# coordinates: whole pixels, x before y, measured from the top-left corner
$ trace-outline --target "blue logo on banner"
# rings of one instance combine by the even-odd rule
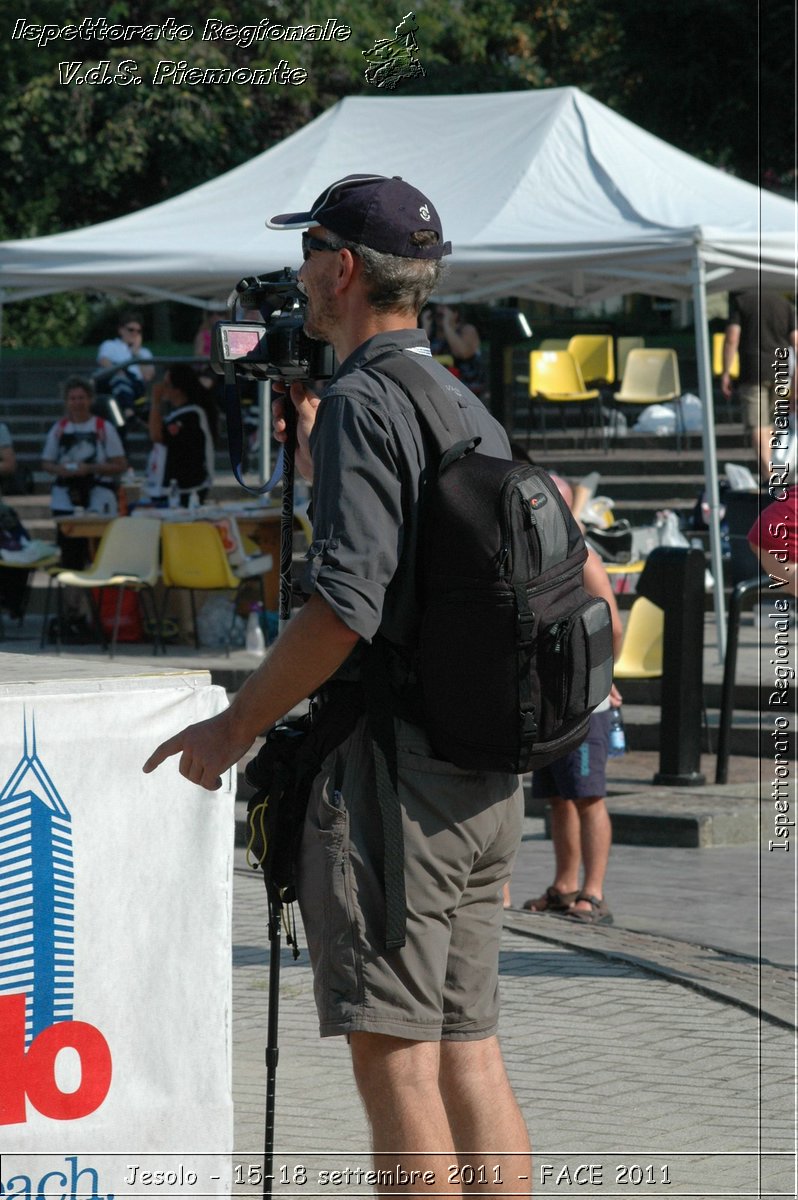
[[[23,756],[0,792],[0,995],[26,993],[25,1043],[27,1048],[40,1031],[56,1023],[73,1019],[74,944],[74,870],[70,814],[37,754],[35,726],[32,722],[30,747],[26,720],[23,733]]]

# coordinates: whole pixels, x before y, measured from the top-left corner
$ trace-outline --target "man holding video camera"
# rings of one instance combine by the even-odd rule
[[[520,838],[523,798],[515,775],[467,771],[435,757],[416,711],[394,721],[404,857],[406,937],[403,945],[386,951],[385,854],[368,712],[324,762],[311,791],[300,856],[298,891],[313,967],[321,1036],[345,1034],[350,1040],[355,1078],[371,1124],[374,1154],[397,1154],[409,1171],[433,1173],[432,1193],[459,1195],[463,1185],[454,1166],[468,1164],[481,1191],[525,1191],[530,1177],[528,1135],[505,1071],[498,1040],[498,960],[503,894]],[[376,638],[390,648],[384,667],[398,696],[412,692],[411,667],[419,620],[416,592],[419,494],[429,455],[413,404],[399,385],[379,371],[385,355],[412,355],[447,391],[469,436],[481,438],[479,451],[509,459],[506,435],[477,399],[432,358],[417,315],[440,280],[443,256],[449,252],[436,211],[427,197],[397,177],[349,176],[328,188],[308,211],[273,217],[271,228],[304,230],[300,285],[306,296],[305,333],[333,344],[340,366],[320,398],[300,382],[289,387],[297,421],[296,467],[313,486],[313,535],[303,587],[309,597],[224,714],[184,730],[158,748],[144,767],[148,771],[178,753],[182,775],[207,788],[220,787],[220,776],[246,752],[256,737],[307,696],[320,693],[322,714],[342,684],[357,685]],[[285,397],[275,403],[275,436],[286,440]]]

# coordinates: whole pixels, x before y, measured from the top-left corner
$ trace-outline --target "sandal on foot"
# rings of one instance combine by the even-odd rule
[[[536,899],[532,898],[526,901],[523,906],[525,911],[563,913],[569,911],[572,904],[579,895],[578,891],[563,893],[553,887],[548,887],[544,896]]]
[[[613,923],[613,917],[604,899],[600,899],[593,895],[580,892],[575,898],[575,903],[582,900],[592,905],[589,911],[570,908],[566,915],[570,918],[584,923],[601,925]]]

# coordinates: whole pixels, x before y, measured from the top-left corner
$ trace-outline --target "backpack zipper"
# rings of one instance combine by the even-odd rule
[[[514,496],[517,491],[517,479],[528,470],[523,466],[506,477],[502,491],[501,524],[503,539],[499,564],[499,578],[506,578],[513,573],[511,532],[513,527],[511,512]],[[519,494],[519,499],[530,528],[534,528],[538,525],[534,513]],[[539,538],[536,534],[533,569],[538,572],[540,568],[540,551]]]

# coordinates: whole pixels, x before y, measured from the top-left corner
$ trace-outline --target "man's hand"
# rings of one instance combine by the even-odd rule
[[[171,756],[180,754],[179,771],[188,780],[209,790],[218,790],[222,785],[222,775],[242,757],[254,741],[234,731],[229,709],[214,717],[187,727],[161,744],[144,764],[143,771],[149,774]]]
[[[290,397],[296,410],[296,424],[297,440],[295,460],[296,469],[309,484],[313,482],[313,467],[309,444],[309,439],[315,422],[317,409],[320,401],[320,397],[302,382],[295,382],[290,385]],[[281,443],[286,443],[287,433],[285,417],[285,399],[286,385],[281,381],[276,381],[272,386],[276,397],[272,403],[273,427],[275,439]]]
[[[242,757],[260,733],[269,729],[297,704],[316,691],[344,662],[360,639],[358,634],[349,628],[319,595],[313,594],[289,622],[260,665],[237,692],[229,708],[219,715],[188,727],[160,745],[143,767],[149,773],[171,756],[180,753],[179,771],[185,778],[211,791],[220,788],[222,774]]]

